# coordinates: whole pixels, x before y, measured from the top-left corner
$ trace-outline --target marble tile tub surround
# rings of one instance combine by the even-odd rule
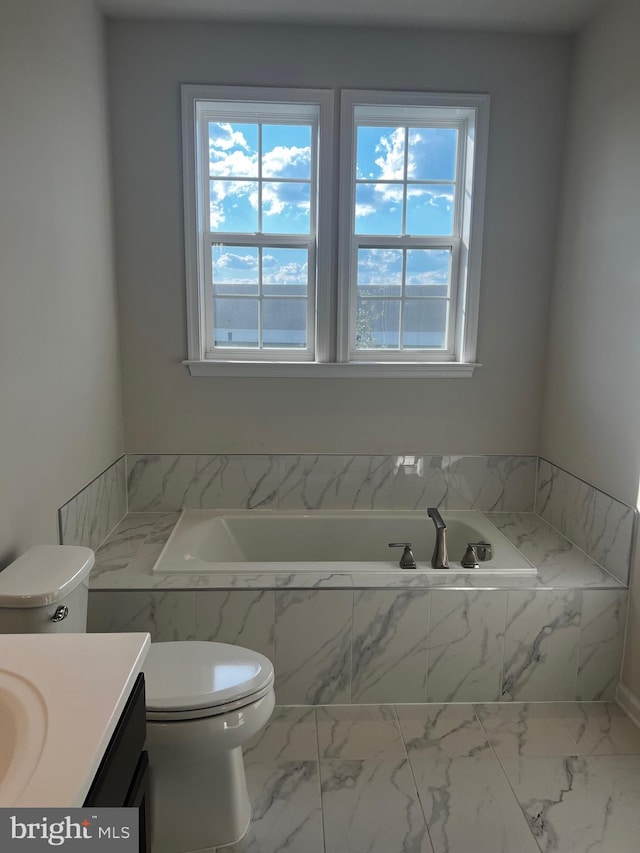
[[[127,460],[128,509],[133,512],[178,510],[183,507],[209,509],[225,508],[316,509],[418,509],[436,505],[442,509],[475,509],[487,512],[535,512],[623,583],[627,585],[636,512],[630,507],[537,456],[497,455],[476,456],[419,454],[387,455],[171,455],[128,455]]]
[[[386,702],[611,699],[618,679],[624,634],[627,590],[533,514],[500,514],[503,532],[554,564],[543,565],[533,587],[519,588],[516,578],[504,589],[474,587],[466,576],[462,587],[376,587],[380,578],[359,580],[355,589],[350,576],[318,578],[315,586],[303,587],[290,576],[153,576],[151,569],[176,519],[177,513],[129,514],[98,553],[90,597],[89,626],[92,631],[148,630],[154,640],[203,639],[234,643],[258,650],[274,661],[279,702],[309,704]],[[532,534],[532,525],[539,525],[547,538],[542,547]]]
[[[627,591],[607,590],[528,591],[402,590],[282,590],[278,589],[192,590],[91,590],[89,608],[89,631],[149,631],[154,641],[198,639],[234,643],[262,652],[275,663],[277,701],[287,704],[364,704],[373,702],[552,701],[613,699],[619,675]]]
[[[268,725],[247,744],[244,757],[254,817],[242,842],[228,849],[234,853],[295,851],[301,853],[537,853],[542,850],[552,853],[636,853],[640,846],[640,731],[611,703],[460,704],[373,704],[357,706],[277,706]]]
[[[529,511],[533,509],[537,460],[536,456],[451,456],[415,454],[394,455],[131,455],[127,456],[129,512],[174,511],[183,508],[226,509],[415,509],[436,506],[445,509],[474,509],[490,511]]]
[[[420,589],[442,588],[459,589],[592,589],[622,589],[622,584],[534,513],[483,513],[538,570],[537,575],[501,576],[470,573],[451,577],[446,571],[438,575],[399,570],[379,573],[350,573],[346,565],[343,572],[317,572],[311,573],[289,572],[265,574],[258,573],[168,574],[153,572],[153,567],[179,516],[178,512],[129,513],[97,552],[95,566],[91,574],[91,587],[95,589],[270,589],[379,589],[383,588]]]
[[[124,454],[62,506],[58,511],[59,539],[61,545],[81,545],[97,550],[123,518],[127,511],[126,460]]]
[[[418,509],[433,505],[445,509],[476,509],[487,512],[535,512],[625,585],[628,579],[636,511],[545,460],[534,456],[451,456],[416,454],[366,456],[362,455],[173,455],[130,455],[119,459],[58,510],[61,544],[83,544],[97,549],[126,512],[170,512],[183,508],[362,509]]]
[[[634,509],[544,459],[539,458],[535,502],[535,512],[582,550],[626,585],[629,579],[632,546],[637,513]]]

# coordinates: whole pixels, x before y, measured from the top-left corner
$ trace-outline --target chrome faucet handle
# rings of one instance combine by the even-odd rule
[[[417,567],[416,561],[411,549],[412,547],[412,543],[402,542],[404,543],[388,543],[390,548],[402,547],[404,549],[399,562],[400,569],[416,569]]]
[[[468,543],[465,553],[460,562],[463,568],[472,569],[479,569],[478,555],[475,548],[474,544]]]
[[[468,546],[473,547],[477,554],[477,557],[480,562],[488,561],[493,558],[493,549],[491,543],[482,541],[484,542],[468,543]]]

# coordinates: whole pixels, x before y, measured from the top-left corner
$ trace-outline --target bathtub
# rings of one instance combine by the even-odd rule
[[[153,572],[201,574],[258,572],[262,573],[346,572],[357,573],[394,572],[448,575],[465,574],[535,574],[536,570],[483,514],[474,510],[444,511],[442,515],[447,525],[447,543],[450,566],[448,570],[434,570],[431,565],[435,534],[434,524],[424,511],[360,510],[324,511],[230,510],[197,510],[185,509],[153,568]],[[490,542],[493,549],[493,559],[480,563],[479,569],[467,569],[459,565],[468,542]],[[390,542],[411,542],[418,569],[400,569],[398,563],[402,550],[388,548]]]

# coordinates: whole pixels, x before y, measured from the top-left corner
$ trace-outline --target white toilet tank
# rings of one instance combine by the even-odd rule
[[[33,547],[0,572],[0,633],[85,633],[87,623],[88,587],[89,573],[95,562],[95,556],[92,550],[83,546],[42,545]]]

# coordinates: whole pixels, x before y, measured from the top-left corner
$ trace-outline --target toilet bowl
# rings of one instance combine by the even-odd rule
[[[246,785],[242,749],[244,743],[265,726],[274,708],[273,667],[269,660],[256,652],[230,645],[212,642],[183,641],[152,644],[144,666],[147,695],[147,746],[149,753],[151,789],[151,816],[153,853],[187,853],[191,851],[213,850],[236,842],[246,833],[251,817],[251,807]]]
[[[181,641],[152,644],[143,668],[146,683],[147,741],[150,768],[152,843],[153,853],[204,853],[238,841],[246,833],[252,813],[246,785],[241,746],[267,723],[274,707],[273,666],[265,656],[247,649],[214,642]],[[95,560],[92,550],[79,546],[35,546],[0,573],[0,633],[86,632],[88,596],[88,577]]]

